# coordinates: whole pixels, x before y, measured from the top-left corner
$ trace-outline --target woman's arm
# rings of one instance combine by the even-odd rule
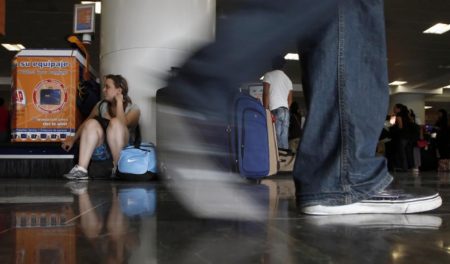
[[[116,118],[120,120],[122,124],[130,128],[135,126],[138,124],[140,115],[140,110],[138,109],[133,109],[126,114],[125,115],[125,110],[123,106],[123,96],[122,94],[118,94],[115,98],[116,102]]]
[[[103,101],[101,101],[97,103],[91,111],[89,115],[82,123],[77,130],[74,136],[72,137],[67,137],[65,141],[63,142],[62,143],[62,148],[67,151],[68,151],[72,148],[74,144],[79,138],[85,124],[87,120],[94,118],[94,117],[99,115],[98,110],[98,108],[99,104]]]

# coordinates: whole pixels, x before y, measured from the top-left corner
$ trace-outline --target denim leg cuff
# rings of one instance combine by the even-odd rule
[[[297,202],[301,207],[308,206],[319,205],[334,206],[350,204],[355,203],[368,198],[383,190],[391,184],[393,178],[389,173],[368,191],[366,192],[361,192],[355,189],[354,186],[347,186],[348,191],[342,192],[326,192],[318,194],[298,194],[296,198],[297,198]]]

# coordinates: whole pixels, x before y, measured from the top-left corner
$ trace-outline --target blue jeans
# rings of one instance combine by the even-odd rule
[[[270,111],[274,115],[276,119],[275,126],[278,148],[287,149],[289,149],[288,137],[289,129],[289,124],[290,118],[288,109],[283,107],[281,107]]]
[[[245,8],[219,22],[216,41],[195,53],[181,68],[177,76],[169,81],[169,92],[178,98],[184,98],[184,107],[202,114],[212,121],[227,122],[229,102],[234,90],[242,83],[258,79],[261,74],[269,69],[273,56],[286,52],[287,48],[297,43],[302,59],[305,98],[309,109],[302,140],[293,173],[298,199],[302,205],[339,205],[352,203],[367,198],[386,187],[392,179],[388,172],[384,158],[375,157],[376,146],[388,108],[388,90],[383,5],[383,0],[322,0],[312,2],[308,0],[249,0]]]

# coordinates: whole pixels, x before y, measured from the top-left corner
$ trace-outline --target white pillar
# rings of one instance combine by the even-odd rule
[[[393,106],[398,103],[400,103],[405,105],[409,108],[407,109],[412,109],[416,115],[420,120],[423,125],[425,121],[425,98],[423,94],[404,93],[400,93],[398,94],[391,95],[390,100],[390,106],[389,113],[392,113]]]
[[[100,71],[102,75],[109,74],[121,74],[128,80],[131,99],[140,106],[141,112],[140,124],[143,140],[156,142],[155,94],[158,89],[165,86],[165,80],[171,67],[180,65],[195,49],[213,40],[215,31],[215,22],[216,0],[109,0],[102,2],[100,62]]]

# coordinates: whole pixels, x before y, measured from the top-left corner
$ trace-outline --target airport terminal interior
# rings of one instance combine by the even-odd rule
[[[217,181],[199,180],[194,169],[191,181],[160,177],[137,181],[109,179],[110,164],[98,162],[93,165],[91,179],[86,181],[68,181],[61,176],[74,166],[75,150],[66,153],[59,145],[73,130],[48,130],[27,132],[16,123],[12,125],[13,138],[0,143],[0,263],[216,263],[450,263],[450,132],[447,139],[448,154],[440,145],[438,123],[450,110],[450,31],[450,2],[446,0],[385,0],[385,8],[390,102],[385,127],[387,132],[396,120],[390,117],[396,104],[401,104],[414,111],[421,133],[408,160],[399,162],[389,146],[390,135],[381,136],[376,153],[387,158],[395,186],[406,189],[424,187],[438,191],[442,198],[442,206],[430,212],[409,214],[370,214],[315,216],[303,214],[298,207],[291,168],[257,180],[229,173],[230,180]],[[213,32],[214,27],[239,9],[245,0],[143,0],[135,1],[105,0],[87,4],[96,4],[95,23],[90,25],[95,32],[75,34],[84,41],[90,57],[91,74],[97,77],[122,69],[104,64],[119,61],[125,66],[134,64],[126,60],[128,55],[141,67],[143,62],[131,50],[143,43],[150,45],[142,56],[151,61],[148,68],[129,69],[123,74],[129,79],[130,87],[142,85],[134,79],[149,81],[153,93],[149,95],[144,88],[130,95],[143,105],[147,99],[150,103],[141,125],[144,140],[156,143],[153,100],[157,89],[162,87],[172,65],[161,60],[168,57],[173,63],[178,54],[151,55],[153,39],[171,34],[152,29],[161,25],[128,25],[127,21],[146,23],[136,17],[150,13],[155,17],[176,20],[213,10],[203,21],[211,24],[207,27],[195,27],[187,23],[186,27]],[[78,49],[67,37],[74,33],[74,12],[82,2],[74,0],[0,0],[0,7],[4,7],[4,27],[0,33],[0,43],[24,45],[18,50],[11,51],[0,46],[0,95],[9,111],[16,111],[26,91],[18,92],[12,62],[22,57],[60,54],[63,49]],[[299,105],[299,114],[304,120],[307,110],[302,88],[301,63],[296,48],[291,47],[284,70],[294,85],[294,99]],[[53,114],[61,103],[53,101],[65,89],[41,90],[38,83],[29,101],[40,95],[37,113]],[[257,79],[242,85],[248,89],[261,87],[261,80]],[[120,45],[101,43],[115,40],[122,33],[128,40],[118,40]],[[71,55],[75,62],[86,65],[83,55]],[[105,11],[114,12],[116,17],[104,19]],[[158,6],[169,12],[158,17]],[[193,157],[185,156],[185,162],[193,162]],[[188,49],[179,52],[181,57],[189,53]],[[209,33],[199,34],[200,39],[207,38]],[[78,54],[87,54],[79,46]],[[173,28],[180,36],[181,28]],[[126,33],[127,26],[135,28]]]

